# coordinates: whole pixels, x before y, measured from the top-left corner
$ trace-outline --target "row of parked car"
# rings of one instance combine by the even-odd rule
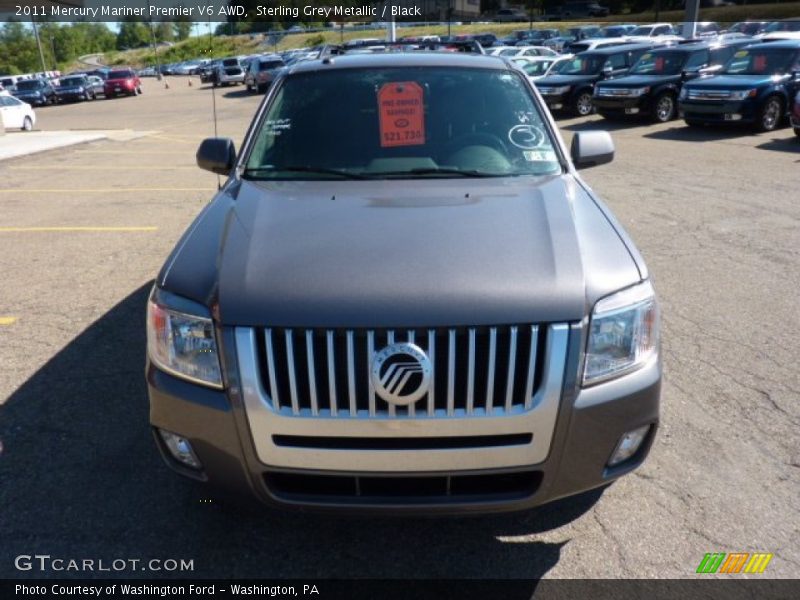
[[[117,68],[75,72],[63,76],[47,77],[39,77],[16,80],[8,79],[9,86],[0,84],[0,89],[33,106],[44,106],[64,102],[86,101],[95,100],[101,95],[105,98],[112,98],[123,95],[141,95],[141,83],[134,69],[126,68]]]
[[[135,70],[128,68],[100,69],[85,72],[78,72],[50,77],[34,77],[25,79],[11,78],[4,78],[7,85],[0,84],[0,113],[3,125],[7,129],[32,130],[36,122],[36,114],[33,108],[61,103],[96,100],[99,96],[109,99],[119,96],[135,96],[142,93],[140,80]]]

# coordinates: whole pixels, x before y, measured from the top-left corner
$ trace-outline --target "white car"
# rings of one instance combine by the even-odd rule
[[[516,63],[526,74],[530,81],[534,82],[550,74],[557,65],[574,58],[572,54],[542,57],[521,57],[513,58],[512,62]]]
[[[623,37],[619,37],[615,38],[594,38],[577,41],[567,44],[563,48],[573,54],[576,54],[580,52],[589,51],[602,48],[630,43],[629,38]]]
[[[31,131],[36,122],[35,112],[31,106],[6,93],[0,93],[0,112],[5,129],[21,129],[25,131]]]
[[[542,56],[556,56],[557,52],[550,48],[542,46],[516,46],[512,47],[504,47],[498,48],[496,52],[492,52],[493,55],[497,55],[509,58],[523,57]]]

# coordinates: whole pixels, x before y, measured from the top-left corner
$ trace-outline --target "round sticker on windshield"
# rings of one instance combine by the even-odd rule
[[[513,127],[508,134],[509,141],[515,146],[524,150],[528,150],[535,149],[541,146],[545,139],[543,132],[535,126],[528,124],[521,124]]]

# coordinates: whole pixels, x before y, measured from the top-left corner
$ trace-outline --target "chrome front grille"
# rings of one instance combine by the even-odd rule
[[[256,332],[260,383],[266,400],[276,412],[287,416],[352,418],[387,417],[462,417],[512,414],[530,410],[540,381],[544,356],[537,350],[545,344],[546,329],[534,324],[490,327],[378,330],[335,330],[267,328]],[[427,394],[410,406],[402,407],[387,403],[376,393],[369,374],[375,352],[394,343],[406,341],[416,344],[426,352],[432,364],[432,384]]]
[[[711,101],[728,99],[731,95],[731,91],[719,90],[693,90],[689,89],[687,95],[689,99],[696,100],[706,100]]]
[[[598,87],[596,90],[596,95],[599,97],[624,97],[631,96],[631,90],[624,88],[606,88]]]

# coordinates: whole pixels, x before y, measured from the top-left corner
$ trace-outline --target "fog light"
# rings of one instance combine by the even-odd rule
[[[647,425],[626,433],[620,439],[615,450],[608,463],[608,466],[614,466],[626,460],[635,454],[640,447],[650,429],[650,425]]]
[[[166,445],[169,451],[174,458],[183,464],[194,469],[201,469],[201,464],[199,460],[196,456],[188,440],[176,434],[158,428],[159,434]]]

